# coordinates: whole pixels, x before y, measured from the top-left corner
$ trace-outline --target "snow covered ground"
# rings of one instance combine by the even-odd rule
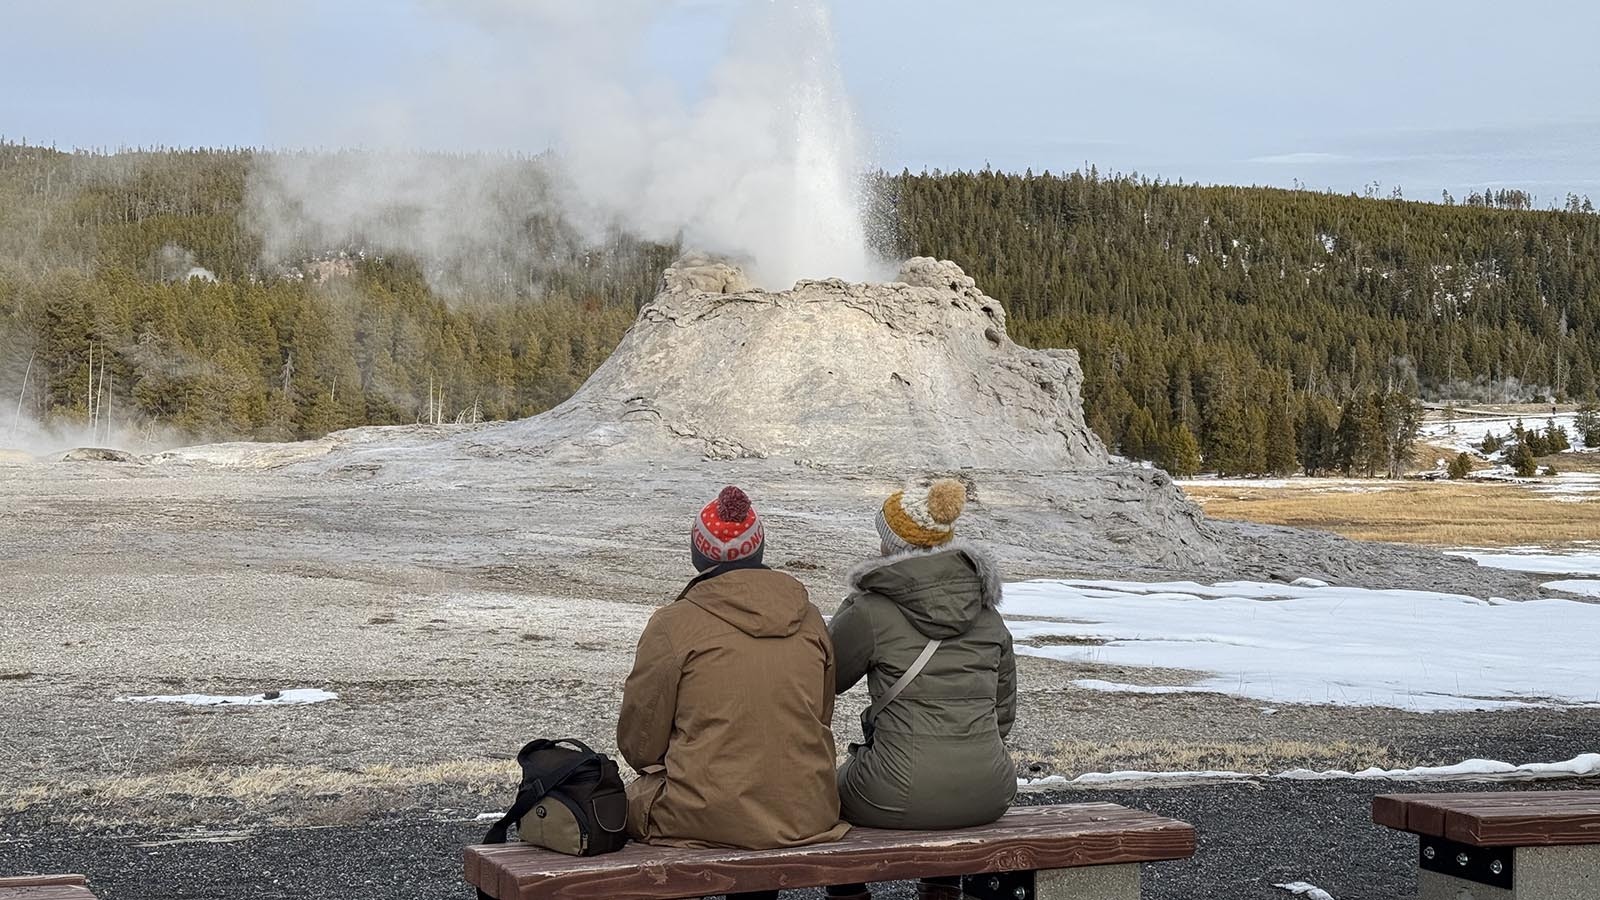
[[[1298,896],[1302,896],[1310,900],[1335,900],[1329,893],[1314,885],[1301,881],[1285,883],[1276,883],[1274,887]]]
[[[1575,414],[1566,413],[1551,415],[1523,415],[1459,417],[1448,421],[1431,420],[1424,423],[1420,432],[1420,441],[1457,451],[1479,452],[1485,435],[1492,433],[1502,437],[1508,436],[1519,419],[1527,429],[1544,429],[1552,420],[1557,426],[1566,428],[1573,450],[1596,449],[1585,447],[1574,426]]]
[[[1019,780],[1019,786],[1034,789],[1069,786],[1106,787],[1157,782],[1211,782],[1253,779],[1279,779],[1301,781],[1346,780],[1366,780],[1412,782],[1521,782],[1600,775],[1600,753],[1586,753],[1562,762],[1514,764],[1494,760],[1472,759],[1446,766],[1424,766],[1401,769],[1370,768],[1353,771],[1337,769],[1318,771],[1300,768],[1276,772],[1246,772],[1215,770],[1189,771],[1127,771],[1087,773],[1070,778],[1058,775]]]
[[[1557,551],[1538,546],[1518,546],[1499,548],[1463,548],[1446,552],[1451,555],[1472,559],[1481,566],[1540,574],[1600,577],[1600,543],[1593,540],[1575,540],[1570,549]],[[1573,593],[1588,593],[1588,591],[1574,591],[1569,587],[1557,588]]]
[[[1226,478],[1213,475],[1200,475],[1192,478],[1176,479],[1176,483],[1181,487],[1218,488],[1246,488],[1262,490],[1292,488],[1321,493],[1345,493],[1358,494],[1379,493],[1394,490],[1398,485],[1367,478],[1333,478],[1297,476],[1293,478]]]
[[[1149,693],[1215,692],[1273,703],[1381,706],[1420,711],[1491,709],[1536,705],[1600,705],[1600,641],[1600,604],[1564,599],[1510,600],[1411,590],[1377,590],[1332,586],[1306,580],[1295,583],[1227,582],[1211,585],[1188,582],[1152,583],[1086,580],[1050,580],[1007,585],[1003,610],[1021,653],[1071,661],[1206,673],[1193,683],[1125,684],[1095,680],[1074,682],[1080,687],[1109,691]]]

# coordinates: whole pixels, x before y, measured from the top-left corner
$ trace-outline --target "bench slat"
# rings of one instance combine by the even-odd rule
[[[1529,792],[1382,795],[1373,800],[1373,818],[1376,823],[1400,830],[1484,847],[1600,844],[1600,791]]]
[[[14,887],[0,886],[0,900],[97,900],[87,887],[61,884],[61,885],[18,886]]]
[[[654,900],[843,883],[1020,870],[1054,869],[1187,858],[1195,853],[1195,830],[1186,823],[1108,803],[1015,808],[992,825],[955,831],[891,831],[855,828],[841,841],[804,847],[762,851],[677,849],[631,844],[616,853],[586,858],[566,856],[517,844],[468,847],[465,853],[468,880],[500,900],[581,900],[602,896],[618,900]]]
[[[33,875],[0,877],[0,888],[47,886],[87,886],[86,876],[79,874],[53,874],[51,875]]]

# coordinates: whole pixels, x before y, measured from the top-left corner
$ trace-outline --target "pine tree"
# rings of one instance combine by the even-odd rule
[[[1421,423],[1421,407],[1410,397],[1396,390],[1383,397],[1381,411],[1381,433],[1379,441],[1383,449],[1383,455],[1388,477],[1397,478],[1410,468],[1412,453]]]
[[[1473,470],[1473,461],[1470,454],[1464,451],[1458,453],[1450,462],[1448,469],[1449,478],[1456,480],[1467,478]]]
[[[1506,460],[1518,477],[1532,477],[1537,472],[1537,459],[1525,441],[1519,441],[1512,445],[1506,455]]]
[[[1544,440],[1546,451],[1545,455],[1563,452],[1571,449],[1570,440],[1566,429],[1557,425],[1554,420],[1549,419],[1544,434]]]
[[[1168,429],[1163,437],[1160,466],[1176,477],[1185,477],[1193,475],[1200,471],[1202,464],[1199,442],[1186,425],[1178,424]]]
[[[1297,436],[1293,418],[1290,412],[1287,398],[1281,398],[1268,409],[1265,443],[1265,471],[1280,476],[1293,474],[1300,466]]]
[[[1600,449],[1600,406],[1590,403],[1580,407],[1575,418],[1575,430],[1587,449]]]

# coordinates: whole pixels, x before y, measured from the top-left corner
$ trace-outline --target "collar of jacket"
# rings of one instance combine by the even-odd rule
[[[697,586],[716,577],[732,572],[756,569],[770,571],[770,567],[760,563],[728,563],[714,566],[699,573],[688,582],[674,601],[682,600]]]
[[[870,574],[910,558],[935,556],[947,553],[960,553],[968,559],[977,573],[981,583],[981,594],[984,605],[990,608],[997,608],[1002,600],[1003,586],[1002,577],[998,564],[990,554],[969,541],[958,538],[940,547],[929,549],[917,549],[869,559],[855,566],[849,573],[848,582],[852,590],[859,591],[864,590],[861,583]]]

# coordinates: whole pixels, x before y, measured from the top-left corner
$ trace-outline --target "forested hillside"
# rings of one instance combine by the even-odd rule
[[[1185,471],[1185,447],[1197,437],[1208,468],[1237,473],[1332,468],[1386,471],[1388,465],[1352,463],[1352,449],[1333,440],[1344,406],[1371,431],[1365,445],[1404,431],[1406,410],[1393,394],[1443,399],[1594,398],[1600,354],[1600,218],[1586,200],[1570,198],[1571,212],[1525,210],[1529,198],[1513,191],[1446,205],[1256,188],[1186,186],[1079,174],[1060,177],[982,173],[885,177],[879,191],[894,253],[949,256],[1009,307],[1018,339],[1035,345],[1076,347],[1087,374],[1086,409],[1092,425],[1114,448]],[[1353,455],[1380,461],[1386,454],[1379,448]]]
[[[1600,219],[1574,199],[1571,212],[1535,211],[1514,191],[1451,206],[1255,188],[1199,187],[1079,174],[1064,177],[983,173],[877,175],[871,225],[887,256],[929,255],[954,259],[1009,308],[1014,336],[1031,345],[1077,347],[1084,358],[1088,418],[1113,449],[1184,472],[1199,467],[1238,473],[1338,468],[1382,473],[1400,466],[1412,398],[1594,398],[1600,377]],[[559,403],[609,352],[677,250],[612,235],[595,246],[549,214],[530,213],[513,239],[541,252],[470,268],[493,279],[448,278],[464,261],[374,255],[355,238],[343,246],[303,246],[288,259],[266,262],[244,206],[250,151],[182,151],[90,156],[0,143],[0,386],[32,420],[173,429],[193,438],[303,438],[357,424],[525,416]],[[540,189],[539,162],[528,160],[517,196]]]
[[[454,261],[377,257],[358,245],[309,248],[291,264],[266,264],[243,207],[249,151],[179,151],[96,156],[0,144],[0,388],[36,421],[69,421],[126,431],[157,427],[190,439],[309,437],[356,425],[521,417],[543,411],[564,399],[610,353],[675,251],[616,237],[593,248],[559,222],[530,214],[520,239],[543,250],[524,271],[501,270],[495,282],[459,286],[446,297],[433,289],[424,265],[447,266]],[[0,416],[0,444],[13,418]]]

